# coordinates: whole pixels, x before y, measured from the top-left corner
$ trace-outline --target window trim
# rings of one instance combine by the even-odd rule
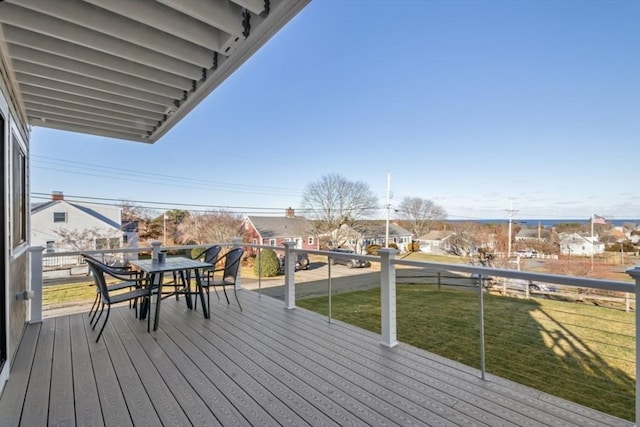
[[[53,215],[53,223],[67,223],[68,221],[68,216],[66,211],[62,212],[55,212],[54,210]],[[59,215],[64,215],[64,219],[60,221],[61,220],[56,220],[56,215],[61,216]]]
[[[9,181],[10,197],[9,204],[10,226],[9,228],[11,253],[15,256],[22,252],[28,245],[29,238],[28,233],[29,210],[28,205],[28,158],[26,145],[17,131],[14,126],[10,126],[9,132],[10,162]],[[16,180],[16,168],[20,168],[17,172],[20,176]],[[16,160],[20,160],[19,165],[16,165]],[[17,234],[21,236],[17,240],[16,236]],[[16,225],[17,218],[19,221]]]

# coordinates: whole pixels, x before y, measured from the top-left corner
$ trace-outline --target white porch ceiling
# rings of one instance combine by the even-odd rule
[[[151,143],[155,142],[220,84],[306,5],[311,0],[0,0],[0,72],[4,68],[20,112],[30,125]]]

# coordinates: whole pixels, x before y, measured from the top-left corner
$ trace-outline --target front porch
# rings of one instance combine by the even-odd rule
[[[484,381],[477,370],[404,344],[391,348],[380,345],[380,336],[339,322],[329,324],[324,317],[300,308],[286,310],[281,301],[243,289],[240,294],[244,310],[213,299],[211,320],[204,320],[201,313],[187,310],[183,301],[167,300],[163,302],[159,330],[151,334],[146,332],[146,323],[138,321],[127,307],[114,310],[102,340],[95,344],[97,332],[90,330],[86,313],[48,319],[27,326],[10,377],[0,401],[0,426],[65,425],[464,425],[623,426],[631,423],[490,375]]]

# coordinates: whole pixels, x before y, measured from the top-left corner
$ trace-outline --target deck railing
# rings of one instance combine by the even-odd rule
[[[637,304],[636,290],[640,283],[640,265],[626,271],[636,283],[594,279],[511,270],[480,267],[461,264],[449,264],[397,259],[395,249],[381,249],[378,256],[350,254],[341,253],[341,257],[364,260],[373,264],[376,268],[368,269],[368,279],[376,286],[380,285],[381,345],[393,348],[398,342],[397,317],[403,313],[397,314],[396,289],[398,282],[429,285],[437,289],[458,287],[476,294],[475,314],[478,320],[474,328],[478,345],[477,366],[482,378],[492,371],[491,366],[487,370],[487,346],[485,301],[489,293],[506,294],[510,288],[524,298],[562,295],[563,299],[582,298],[601,298],[603,302],[617,297],[611,295],[618,292],[625,304],[626,310],[633,309],[635,313],[630,324],[635,324],[635,330],[627,337],[623,337],[627,344],[611,344],[623,350],[602,350],[614,354],[608,356],[629,359],[623,361],[632,365],[630,369],[635,375],[635,395],[628,393],[617,398],[635,399],[635,413],[637,418],[640,413],[640,385],[636,379],[640,377],[640,371],[635,359],[640,346],[636,337],[640,321],[640,310],[636,310]],[[328,320],[332,320],[331,307],[334,290],[331,285],[336,279],[332,272],[332,252],[296,249],[294,242],[285,242],[283,248],[243,243],[237,238],[231,243],[227,243],[223,246],[242,246],[254,253],[267,249],[275,249],[284,255],[284,277],[278,283],[283,285],[283,298],[285,307],[293,310],[296,306],[296,279],[302,288],[300,277],[295,268],[296,254],[305,253],[319,259],[326,259],[326,270],[319,269],[310,275],[318,282],[325,282],[328,299]],[[47,265],[47,259],[61,256],[71,259],[79,256],[80,252],[45,254],[43,248],[31,248],[31,288],[27,298],[31,298],[30,311],[30,322],[39,322],[42,318],[42,301],[43,267]],[[127,257],[150,256],[154,249],[159,251],[159,241],[154,246],[113,250],[89,251],[89,253],[111,259],[123,259]],[[189,255],[192,249],[205,247],[202,245],[188,245],[161,248],[168,251]],[[511,329],[521,328],[519,334],[524,335],[541,333],[541,329],[535,330],[526,329],[522,325],[510,324]],[[452,327],[450,339],[466,339],[471,332],[467,330],[459,335]],[[257,274],[257,291],[261,290],[265,278]],[[581,320],[572,317],[567,325],[559,325],[565,329]],[[584,368],[604,372],[603,366],[588,366]],[[554,351],[571,351],[556,344]],[[602,319],[591,319],[590,322],[607,322],[605,315]],[[582,346],[590,344],[573,342],[569,345]],[[510,356],[504,352],[505,365]],[[520,370],[523,366],[514,366],[513,370]],[[242,280],[238,280],[237,286],[241,287]],[[532,288],[529,283],[535,284],[537,289]],[[543,339],[554,339],[548,336]]]

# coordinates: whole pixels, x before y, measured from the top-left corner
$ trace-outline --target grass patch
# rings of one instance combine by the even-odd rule
[[[520,299],[485,294],[484,303],[485,342],[487,371],[496,375],[628,420],[635,418],[635,347],[634,314],[616,310],[544,299]],[[478,295],[474,292],[450,290],[438,291],[433,286],[415,285],[397,285],[398,340],[474,367],[480,368]],[[332,295],[332,313],[334,318],[380,334],[380,289],[376,289]],[[297,300],[299,306],[327,315],[327,296]]]
[[[44,286],[42,294],[43,302],[43,306],[52,305],[59,305],[92,301],[95,299],[96,291],[93,280],[89,280],[91,281],[72,283],[73,284],[50,285]]]

